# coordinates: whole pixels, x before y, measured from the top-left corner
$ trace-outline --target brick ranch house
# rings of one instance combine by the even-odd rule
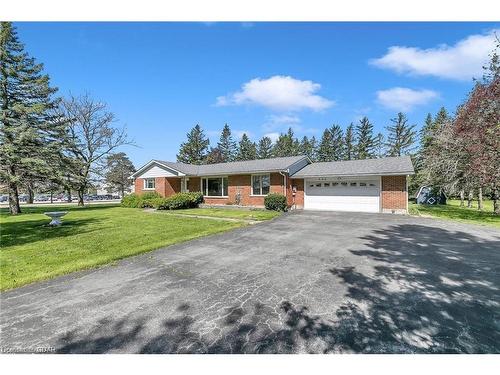
[[[214,205],[236,204],[244,206],[263,207],[265,196],[270,193],[280,193],[286,195],[289,206],[299,209],[363,212],[407,213],[408,203],[407,177],[415,172],[410,157],[393,157],[374,159],[328,162],[312,162],[305,156],[275,158],[204,165],[196,165],[156,160],[152,160],[132,175],[136,194],[154,190],[166,197],[178,192],[187,192],[202,191],[205,204]]]

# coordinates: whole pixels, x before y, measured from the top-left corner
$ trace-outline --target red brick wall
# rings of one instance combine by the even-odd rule
[[[251,175],[230,175],[228,178],[228,197],[205,198],[204,201],[207,204],[211,204],[216,205],[220,204],[222,205],[230,203],[234,204],[236,201],[236,196],[239,191],[240,195],[240,204],[246,206],[264,206],[264,196],[252,196],[251,183]],[[284,193],[283,182],[283,176],[278,173],[270,173],[271,182],[270,193]],[[189,191],[199,191],[200,182],[198,177],[196,184],[198,190],[192,190],[190,186]],[[189,182],[191,184],[191,177]]]
[[[181,191],[181,182],[180,178],[174,177],[175,178],[159,177],[155,177],[155,191],[164,197],[172,196],[173,194]],[[144,192],[152,191],[150,190],[144,190],[144,179],[138,177],[135,181],[135,194],[141,194]]]
[[[289,195],[289,205],[295,204],[296,209],[297,208],[303,208],[304,206],[304,179],[290,179],[289,188],[289,192],[288,197]],[[294,185],[296,188],[296,193],[294,198],[292,194],[292,189]]]
[[[407,199],[408,199],[406,187],[406,176],[382,176],[382,189],[381,193],[382,205],[382,210],[402,210],[406,211],[407,207]]]

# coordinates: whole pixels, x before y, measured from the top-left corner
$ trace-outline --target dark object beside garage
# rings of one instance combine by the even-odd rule
[[[446,204],[446,195],[440,189],[436,189],[430,186],[422,186],[419,190],[416,196],[416,204],[426,204],[433,205],[442,204],[442,205]]]

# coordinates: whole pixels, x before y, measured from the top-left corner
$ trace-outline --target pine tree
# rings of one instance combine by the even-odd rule
[[[357,140],[356,149],[357,159],[366,159],[373,158],[374,156],[375,140],[373,136],[373,126],[370,122],[367,117],[363,117],[360,122],[356,127],[356,136]]]
[[[261,138],[258,144],[257,149],[257,158],[262,159],[270,158],[274,155],[272,153],[273,147],[271,138],[264,136],[265,137]]]
[[[332,146],[333,144],[333,140],[331,131],[329,129],[325,129],[318,147],[317,154],[317,161],[324,162],[333,161],[335,156],[335,151]]]
[[[375,153],[376,157],[380,158],[384,157],[385,153],[385,138],[383,134],[379,132],[375,138]]]
[[[0,182],[8,187],[9,195],[9,209],[11,214],[17,214],[21,212],[19,202],[18,191],[20,185],[46,180],[58,180],[59,172],[56,167],[65,139],[66,122],[56,116],[54,110],[57,106],[57,101],[52,98],[57,89],[50,87],[48,75],[43,75],[43,64],[37,64],[24,50],[24,46],[18,39],[15,29],[10,22],[2,22],[0,28],[0,162]]]
[[[209,140],[205,135],[199,124],[197,124],[187,135],[187,141],[181,144],[179,152],[177,156],[177,161],[180,162],[192,164],[205,164],[207,155],[208,154]]]
[[[450,117],[445,107],[441,107],[437,114],[436,114],[434,122],[434,127],[435,131],[439,129],[450,120]]]
[[[310,138],[309,140],[307,136],[304,136],[301,141],[300,143],[299,150],[299,154],[302,155],[308,156],[312,161],[314,161],[316,157],[316,140],[314,136]]]
[[[273,153],[275,157],[284,157],[297,155],[297,150],[295,149],[297,145],[294,135],[293,131],[290,127],[286,134],[280,134],[273,148]]]
[[[130,176],[135,172],[135,168],[133,164],[125,153],[120,152],[113,154],[109,155],[106,160],[106,166],[105,181],[108,186],[119,191],[123,198],[125,191],[128,191],[130,186],[132,182]]]
[[[213,164],[227,162],[224,158],[223,154],[222,153],[218,147],[214,147],[216,148],[211,148],[209,153],[207,155],[206,160],[206,164]]]
[[[238,150],[236,140],[235,142],[233,138],[228,124],[226,123],[222,131],[219,142],[217,144],[217,148],[220,152],[223,162],[229,162],[235,160]]]
[[[434,122],[431,113],[428,113],[427,117],[426,117],[424,125],[421,130],[420,133],[420,152],[425,152],[426,149],[431,145],[434,134],[435,129],[434,126]]]
[[[330,131],[332,139],[332,146],[333,160],[336,161],[342,160],[344,158],[345,150],[345,146],[343,137],[343,133],[341,127],[338,125],[333,125],[330,129]]]
[[[255,143],[250,140],[246,133],[244,133],[239,143],[239,148],[237,158],[237,160],[243,161],[246,160],[252,160],[257,159],[257,148]]]
[[[396,118],[391,119],[392,125],[388,125],[386,128],[388,133],[386,145],[387,149],[387,156],[400,156],[410,154],[414,149],[416,133],[414,129],[416,125],[412,125],[408,124],[407,116],[401,112],[399,112]]]
[[[356,154],[356,149],[354,133],[354,125],[351,123],[346,129],[344,140],[344,160],[351,160],[355,158]]]

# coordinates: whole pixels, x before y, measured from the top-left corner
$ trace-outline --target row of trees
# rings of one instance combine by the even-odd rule
[[[499,195],[500,185],[500,59],[498,53],[500,46],[500,41],[496,38],[496,47],[492,53],[489,65],[484,68],[485,72],[482,79],[477,81],[464,102],[458,108],[454,117],[444,113],[436,122],[427,121],[423,131],[423,140],[417,160],[417,170],[416,181],[422,183],[428,183],[448,194],[460,196],[462,206],[466,196],[469,207],[473,198],[477,196],[478,204],[478,209],[482,209],[482,198],[485,193],[490,196],[493,201],[493,209],[495,214],[500,215]]]
[[[244,160],[248,160],[301,155],[307,155],[312,161],[330,161],[364,159],[386,156],[398,156],[410,154],[414,150],[417,137],[415,129],[416,125],[409,123],[407,117],[404,113],[398,113],[396,117],[390,120],[390,125],[386,126],[387,135],[380,133],[374,135],[373,125],[366,116],[355,125],[351,123],[344,131],[339,125],[333,125],[329,128],[325,129],[319,142],[314,136],[309,139],[306,135],[301,139],[296,138],[291,127],[286,133],[281,133],[275,143],[267,136],[262,137],[258,142],[251,141],[247,134],[243,134],[240,141],[236,142],[232,135],[229,125],[225,124],[215,147],[210,147],[210,141],[198,124],[188,133],[186,142],[182,143],[177,158],[179,162],[198,164],[206,164]]]
[[[112,156],[115,150],[122,145],[133,143],[128,139],[124,128],[114,127],[115,117],[107,108],[106,104],[93,99],[88,94],[78,97],[60,98],[55,96],[57,89],[50,85],[49,75],[43,74],[43,65],[38,63],[24,51],[24,46],[19,41],[15,30],[10,22],[2,22],[0,28],[0,117],[1,121],[0,134],[0,182],[8,188],[10,213],[17,214],[21,212],[19,201],[19,191],[25,188],[32,200],[34,188],[50,190],[62,186],[70,196],[71,190],[77,191],[79,204],[84,205],[83,196],[96,177],[108,173],[110,181],[117,175],[112,172],[113,159],[121,159],[121,168],[126,157],[122,154]],[[128,168],[134,170],[129,160]]]

